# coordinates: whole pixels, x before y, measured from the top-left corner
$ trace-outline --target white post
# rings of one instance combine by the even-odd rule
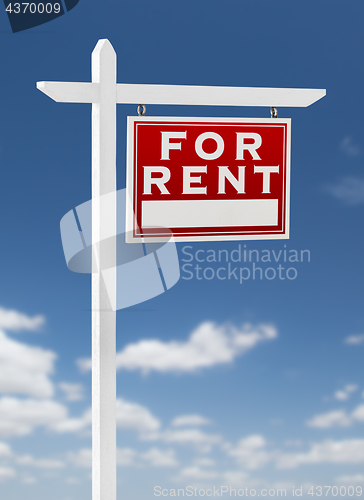
[[[115,263],[114,269],[116,274],[116,247],[107,249],[108,255],[97,245],[103,238],[103,233],[116,235],[116,53],[108,40],[99,40],[92,54],[92,82],[99,85],[99,101],[92,104],[92,238],[95,251],[93,255],[93,270],[98,269],[98,272],[92,274],[92,500],[116,500],[116,368],[115,364],[116,350],[116,312],[112,310],[101,272],[106,258],[109,263],[112,257]],[[110,204],[107,211],[100,202],[100,196],[115,192],[115,205],[110,211]]]

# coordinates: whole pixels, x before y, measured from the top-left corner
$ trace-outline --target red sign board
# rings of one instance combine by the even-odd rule
[[[290,119],[197,118],[147,117],[128,117],[128,130],[127,188],[131,204],[127,208],[127,229],[130,233],[129,241],[158,241],[172,232],[176,241],[284,239],[289,237],[290,125]]]

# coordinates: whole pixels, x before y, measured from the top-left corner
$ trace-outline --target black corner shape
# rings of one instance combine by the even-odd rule
[[[79,0],[64,0],[67,12],[68,11],[69,11],[75,7],[79,2]]]
[[[20,2],[9,0],[3,0],[13,33],[23,31],[35,27],[53,20],[63,15],[75,7],[79,2],[79,0],[63,0],[66,8],[66,11],[65,11],[61,0],[34,0],[29,2]]]

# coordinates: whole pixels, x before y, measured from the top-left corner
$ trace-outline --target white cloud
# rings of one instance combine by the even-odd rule
[[[84,399],[84,395],[83,393],[84,389],[82,384],[75,384],[63,382],[58,384],[59,388],[61,389],[64,394],[66,400],[69,401],[79,401]]]
[[[220,475],[218,472],[209,470],[202,470],[200,467],[196,466],[190,466],[192,467],[187,467],[181,470],[179,474],[180,478],[187,479],[197,480],[206,479],[215,479],[219,477]]]
[[[117,427],[125,429],[132,429],[141,432],[150,432],[157,431],[160,427],[160,422],[147,408],[139,404],[127,401],[121,398],[117,398],[116,405],[116,421]],[[60,433],[79,432],[91,426],[92,418],[92,413],[91,408],[87,409],[80,418],[68,418],[68,415],[64,420],[59,420],[50,426],[54,431]]]
[[[342,390],[339,390],[334,393],[334,398],[341,401],[347,400],[349,398],[349,394],[346,392]]]
[[[347,427],[352,424],[352,420],[350,416],[343,410],[336,410],[324,414],[320,414],[315,416],[311,419],[306,422],[307,425],[311,427],[320,428],[324,429],[334,427]]]
[[[33,347],[9,338],[5,333],[0,330],[0,392],[5,393],[17,393],[42,398],[48,398],[52,396],[54,391],[52,383],[48,376],[53,372],[54,366],[54,362],[57,357],[55,353],[39,347]]]
[[[263,436],[259,435],[252,435],[240,440],[235,448],[231,448],[228,452],[228,454],[236,458],[239,464],[250,470],[261,468],[274,458],[274,452],[266,451],[267,443]]]
[[[358,385],[354,384],[347,384],[344,388],[335,392],[334,397],[339,400],[344,401],[348,399],[349,399],[350,395],[358,389]]]
[[[226,484],[230,485],[231,487],[235,487],[246,486],[250,483],[251,485],[251,479],[249,482],[249,475],[245,472],[239,470],[233,471],[225,471],[223,474]],[[252,484],[253,487],[256,484]]]
[[[336,478],[337,483],[342,484],[350,485],[364,483],[364,475],[362,474],[355,474],[357,475],[353,475],[349,476],[350,475],[344,476],[340,476]]]
[[[22,436],[30,434],[36,426],[50,426],[59,421],[64,420],[67,416],[67,409],[62,405],[56,402],[49,400],[20,399],[9,397],[4,397],[0,399],[0,435],[8,437],[11,436]]]
[[[157,339],[147,340],[142,340],[134,344],[130,344],[117,354],[116,361],[118,369],[139,370],[146,374],[154,370],[162,373],[177,372],[191,373],[203,368],[207,368],[221,364],[232,363],[234,359],[252,349],[260,343],[276,339],[278,335],[275,327],[271,325],[261,324],[254,327],[249,324],[245,324],[239,329],[230,325],[219,326],[212,322],[204,322],[195,329],[186,341],[174,341],[164,342]],[[83,370],[91,369],[90,359],[78,360],[79,367]]]
[[[349,393],[352,393],[358,390],[359,386],[356,384],[347,384],[344,388],[345,391]]]
[[[178,465],[175,455],[175,451],[173,449],[163,450],[156,448],[152,448],[146,452],[140,454],[141,459],[146,462],[150,465],[156,467],[174,467]]]
[[[344,343],[350,345],[356,345],[363,344],[364,342],[364,334],[360,334],[356,335],[353,335],[349,336],[344,339]]]
[[[305,464],[335,463],[336,464],[355,464],[364,463],[364,439],[349,439],[340,441],[327,440],[320,443],[313,443],[309,451],[295,454],[282,454],[278,456],[277,464],[278,468],[294,468],[300,465]]]
[[[171,424],[171,425],[175,427],[186,426],[194,426],[194,427],[198,426],[211,424],[211,420],[208,419],[200,415],[196,414],[187,414],[185,415],[181,415],[174,418]]]
[[[92,464],[92,452],[91,448],[84,448],[74,452],[69,452],[67,456],[67,460],[78,467],[91,468]],[[134,465],[135,460],[137,453],[134,449],[127,448],[119,449],[118,447],[116,456],[117,466],[123,466]]]
[[[49,470],[47,471],[43,471],[42,473],[42,477],[49,479],[59,478],[60,476],[60,472],[58,471],[52,470],[54,471]]]
[[[63,468],[65,464],[62,461],[50,459],[37,459],[30,455],[25,455],[17,457],[16,462],[20,465],[26,466],[30,466],[45,469],[56,469]]]
[[[65,484],[76,485],[81,483],[81,482],[78,478],[72,477],[67,477],[69,478],[66,478],[65,482],[67,483]]]
[[[54,432],[61,433],[68,433],[79,432],[90,426],[92,421],[91,409],[87,409],[80,418],[69,418],[68,416],[64,419],[54,422],[50,427]]]
[[[288,440],[284,442],[284,445],[288,447],[301,447],[303,444],[301,440]]]
[[[349,397],[349,396],[346,392],[342,390],[339,390],[335,392],[334,397],[335,399],[343,401],[348,399]]]
[[[28,475],[26,475],[22,477],[21,480],[22,483],[25,484],[29,485],[36,484],[37,482],[36,478],[33,478],[35,477]]]
[[[352,418],[355,420],[360,422],[364,422],[364,404],[360,404],[352,413]]]
[[[134,450],[130,448],[124,448],[120,449],[117,449],[117,465],[120,466],[125,466],[134,465],[137,454],[136,450]]]
[[[67,457],[68,461],[75,465],[79,467],[91,468],[92,464],[92,450],[88,448],[85,448],[81,449],[76,452],[68,452]]]
[[[118,466],[140,466],[146,464],[155,467],[173,467],[179,465],[176,459],[174,450],[169,449],[167,450],[162,450],[158,448],[152,448],[142,453],[130,448],[118,448],[116,457]],[[87,447],[76,452],[69,452],[67,455],[68,461],[79,467],[91,468],[92,462],[92,450]]]
[[[281,497],[290,496],[290,492],[294,486],[292,482],[285,480],[278,481],[266,480],[249,474],[240,470],[224,471],[222,475],[225,481],[221,484],[227,484],[231,488],[237,489],[242,489],[244,494],[242,496],[245,496],[244,490],[253,488],[257,490],[265,488],[267,491],[271,490],[275,490],[276,496]],[[303,491],[308,491],[311,484],[307,487],[307,485],[301,483],[303,487]],[[240,496],[239,492],[237,495],[232,491],[230,496],[236,496]],[[277,491],[279,490],[286,490],[287,496],[284,491]]]
[[[275,418],[270,420],[270,424],[273,426],[279,426],[284,424],[284,420],[283,420],[279,418]]]
[[[27,330],[35,331],[45,324],[45,317],[42,315],[38,315],[31,317],[17,311],[7,309],[0,307],[0,329],[16,331]]]
[[[160,429],[160,422],[147,408],[136,403],[133,403],[120,398],[118,398],[116,404],[116,416],[117,426],[121,428],[138,430],[139,432],[154,431]]]
[[[209,458],[198,458],[194,460],[194,465],[204,467],[211,467],[216,465],[216,461]]]
[[[183,445],[192,445],[197,448],[202,452],[209,452],[214,445],[222,443],[222,438],[220,435],[203,433],[200,429],[189,429],[175,430],[167,429],[166,431],[150,433],[142,435],[142,439],[152,441],[157,440],[169,443],[175,443]]]
[[[0,443],[0,457],[8,457],[12,455],[12,452],[10,447],[7,443],[1,442]]]
[[[347,427],[352,425],[355,421],[360,422],[364,422],[364,404],[361,404],[354,409],[350,414],[343,410],[336,410],[322,414],[317,415],[312,418],[306,422],[306,425],[313,427],[324,429],[335,427]]]
[[[353,138],[351,136],[348,136],[344,137],[340,144],[340,148],[343,152],[349,156],[354,157],[358,157],[361,153],[361,148],[358,144],[354,142]]]
[[[16,476],[16,473],[14,469],[7,467],[0,467],[0,481],[3,481],[7,479],[10,479]]]
[[[335,184],[327,185],[324,190],[345,204],[353,206],[358,205],[364,203],[364,179],[351,176],[352,177],[345,177]]]

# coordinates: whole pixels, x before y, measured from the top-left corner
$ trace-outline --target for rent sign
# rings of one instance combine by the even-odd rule
[[[141,237],[148,241],[157,241],[165,235],[164,228],[170,229],[177,241],[284,239],[289,237],[290,119],[268,119],[216,118],[128,117],[128,130],[127,187],[131,203],[127,212],[127,229],[130,233],[130,241],[140,241]]]

